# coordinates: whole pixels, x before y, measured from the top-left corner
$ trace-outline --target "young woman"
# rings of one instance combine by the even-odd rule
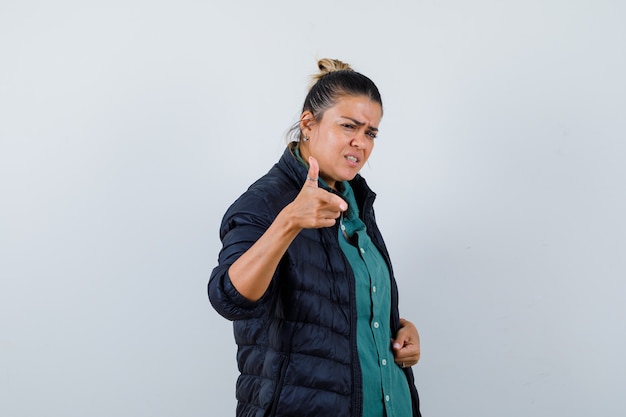
[[[418,397],[411,368],[420,359],[419,334],[412,322],[399,318],[398,293],[388,253],[374,217],[373,204],[375,196],[359,173],[372,151],[383,112],[380,94],[373,81],[338,60],[323,59],[318,62],[319,71],[305,100],[299,122],[293,129],[295,140],[289,144],[282,157],[267,174],[255,182],[226,212],[220,230],[223,246],[208,285],[209,297],[214,308],[226,318],[233,321],[240,375],[237,382],[237,417],[295,416],[420,417]]]

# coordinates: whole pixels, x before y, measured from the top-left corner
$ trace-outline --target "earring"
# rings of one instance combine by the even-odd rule
[[[307,142],[309,139],[309,137],[305,136],[303,138],[303,142]]]

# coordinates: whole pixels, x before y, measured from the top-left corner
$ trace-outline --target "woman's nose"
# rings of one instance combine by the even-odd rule
[[[363,148],[364,144],[363,132],[357,131],[351,140],[351,145],[358,148]]]

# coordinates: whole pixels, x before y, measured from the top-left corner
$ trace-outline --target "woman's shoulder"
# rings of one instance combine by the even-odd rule
[[[299,189],[294,181],[280,169],[279,164],[276,164],[264,175],[252,183],[245,192],[238,197],[229,208],[225,217],[229,217],[240,214],[245,213],[258,216],[266,216],[272,219],[288,204],[292,201],[298,193]]]
[[[293,200],[300,190],[306,176],[306,171],[303,167],[299,167],[298,162],[288,148],[278,162],[276,162],[268,172],[253,183],[243,195],[249,194],[251,198],[264,198],[273,203],[277,203],[280,205]]]

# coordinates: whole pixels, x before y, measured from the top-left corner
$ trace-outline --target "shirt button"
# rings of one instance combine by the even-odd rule
[[[387,362],[386,359],[382,359],[382,361],[381,362],[383,366],[386,366]]]
[[[365,249],[361,248],[360,247],[360,251],[363,255],[365,253]]]
[[[388,401],[386,402],[390,401],[390,396],[388,395],[385,396],[385,401]]]
[[[375,293],[376,291],[376,286],[373,286],[372,288],[372,292]]]
[[[373,326],[375,326],[373,327],[377,329],[379,328],[379,324],[378,322],[374,322]]]

